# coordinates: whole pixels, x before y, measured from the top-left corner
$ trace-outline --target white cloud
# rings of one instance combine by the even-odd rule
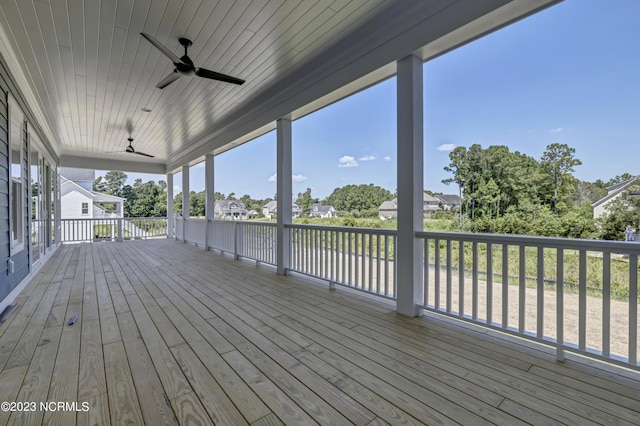
[[[435,149],[440,152],[447,152],[451,151],[456,148],[456,145],[451,143],[447,143],[449,144],[444,144],[440,145]]]
[[[362,161],[372,161],[376,159],[377,158],[373,155],[369,155],[361,157],[357,160]]]
[[[338,167],[342,168],[353,167],[358,167],[359,165],[355,159],[354,157],[346,155],[338,159]]]
[[[382,160],[387,161],[391,161],[392,157],[391,159],[391,156],[388,155],[382,158],[384,159]]]
[[[551,134],[557,134],[563,132],[564,129],[560,127],[552,129],[550,131]]]
[[[173,186],[174,192],[177,191],[182,191],[182,187],[179,185],[175,185]]]
[[[292,181],[295,182],[302,182],[308,179],[307,178],[307,177],[300,174],[296,175],[292,175]],[[276,182],[277,180],[277,173],[275,173],[268,178],[268,182]]]

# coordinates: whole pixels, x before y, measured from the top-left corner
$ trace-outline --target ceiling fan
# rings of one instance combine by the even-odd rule
[[[126,128],[129,135],[127,139],[129,141],[129,145],[125,149],[124,151],[111,151],[107,153],[128,153],[140,155],[152,158],[156,156],[138,151],[133,148],[132,143],[134,140],[132,136],[133,131],[133,127],[132,123],[129,118],[126,123]]]
[[[173,62],[175,70],[155,86],[161,90],[182,76],[190,76],[195,75],[201,77],[241,85],[246,81],[241,79],[202,68],[196,67],[187,54],[187,50],[192,44],[191,40],[184,38],[179,38],[179,42],[184,48],[185,54],[180,58],[170,50],[149,34],[145,33],[139,33],[145,38]]]

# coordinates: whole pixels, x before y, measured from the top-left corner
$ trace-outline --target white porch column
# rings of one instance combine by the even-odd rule
[[[420,58],[411,55],[397,61],[397,184],[398,188],[397,245],[396,269],[397,273],[397,313],[409,316],[417,316],[421,312],[415,305],[421,303],[423,295],[422,276],[422,251],[420,240],[415,238],[415,231],[423,231],[423,81],[422,62]]]
[[[210,226],[209,221],[215,219],[214,207],[215,209],[215,201],[214,196],[215,192],[214,187],[214,154],[207,154],[205,157],[205,195],[206,199],[205,210],[206,229],[205,240],[205,245],[204,249],[208,250],[210,245],[209,236]]]
[[[292,222],[292,133],[291,120],[287,119],[279,119],[277,123],[277,213],[277,252],[276,257],[277,273],[281,275],[286,274],[286,270],[289,266],[290,244],[290,229],[284,227]]]
[[[173,178],[173,174],[167,174],[167,212],[166,210],[167,218],[167,238],[174,238],[174,227],[175,223],[174,212],[174,207]]]
[[[189,174],[190,168],[188,165],[182,167],[182,214],[183,220],[182,222],[183,226],[182,233],[183,237],[183,241],[186,242],[186,222],[190,216],[190,204],[189,181]]]

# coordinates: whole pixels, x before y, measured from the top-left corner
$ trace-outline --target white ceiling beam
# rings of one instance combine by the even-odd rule
[[[115,170],[133,172],[157,174],[166,174],[166,167],[164,164],[139,161],[124,161],[99,158],[64,155],[60,157],[60,167],[66,167],[103,170]]]

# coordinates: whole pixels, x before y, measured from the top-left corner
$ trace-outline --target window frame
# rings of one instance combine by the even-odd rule
[[[9,226],[10,256],[13,256],[25,249],[25,231],[24,202],[24,180],[25,176],[24,163],[24,149],[25,119],[24,114],[17,103],[16,99],[8,92],[7,99],[8,119],[9,171]],[[17,150],[19,157],[18,161],[20,173],[19,178],[13,177],[14,153],[14,145],[17,136],[19,145],[19,149]],[[19,122],[19,126],[16,130],[15,126],[14,119]],[[18,135],[15,134],[17,130]]]
[[[82,202],[81,205],[81,214],[84,215],[89,215],[89,203],[87,202]],[[85,211],[86,209],[86,213]]]

